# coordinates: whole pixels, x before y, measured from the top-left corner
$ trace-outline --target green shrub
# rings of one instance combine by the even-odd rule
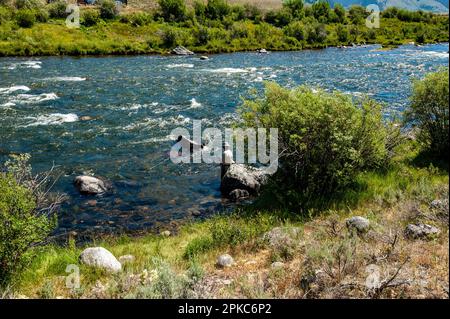
[[[10,21],[12,17],[11,10],[5,7],[1,7],[0,5],[0,24],[7,23],[5,22]]]
[[[348,29],[344,26],[340,24],[339,23],[336,27],[336,32],[337,38],[339,42],[347,43],[349,39],[349,34]]]
[[[160,13],[162,17],[163,17],[165,21],[184,21],[186,17],[186,8],[185,1],[183,0],[158,0],[158,2],[160,9]]]
[[[68,13],[66,13],[66,9],[67,5],[66,1],[62,0],[56,0],[58,1],[53,1],[53,2],[49,4],[48,9],[50,17],[55,19],[59,19],[66,18],[68,15]]]
[[[449,151],[449,75],[448,67],[437,72],[428,74],[424,79],[415,81],[413,87],[413,93],[411,99],[411,104],[406,113],[406,123],[409,125],[416,125],[419,129],[419,139],[424,145],[426,149],[444,158],[448,157]]]
[[[30,28],[35,24],[36,20],[35,12],[32,10],[26,9],[22,9],[18,11],[17,12],[15,16],[17,24],[21,27],[26,28]]]
[[[275,178],[281,179],[278,184],[285,190],[294,191],[300,196],[300,200],[306,200],[330,194],[351,184],[357,174],[363,170],[379,167],[386,163],[389,154],[387,145],[388,141],[388,130],[383,120],[382,109],[380,105],[369,99],[365,99],[354,102],[350,96],[339,93],[330,93],[320,90],[316,91],[306,87],[302,86],[292,90],[285,89],[274,83],[270,83],[266,86],[265,97],[245,100],[239,111],[248,127],[278,128],[279,150],[279,167]],[[297,207],[303,203],[296,203]]]
[[[115,19],[119,13],[115,1],[111,0],[100,0],[98,2],[100,14],[100,17],[105,20],[108,20]]]
[[[298,21],[293,21],[295,22],[291,22],[288,26],[284,28],[284,31],[287,36],[292,37],[298,40],[299,41],[303,41],[305,38],[305,31],[304,27],[302,23]]]
[[[292,14],[290,10],[286,8],[282,8],[282,9],[275,11],[270,11],[266,13],[265,18],[265,22],[269,23],[278,27],[283,27],[288,25],[293,19],[293,18]]]
[[[0,171],[0,284],[5,284],[34,256],[31,248],[42,243],[53,230],[56,225],[56,212],[65,197],[59,194],[49,193],[54,182],[54,169],[37,175],[33,175],[29,163],[30,156],[26,154],[12,155]]]
[[[212,20],[221,20],[230,13],[231,9],[227,2],[224,0],[208,0],[206,7],[205,12],[206,17]]]
[[[121,17],[121,21],[124,22],[128,23],[134,26],[142,26],[150,24],[153,20],[153,19],[152,15],[144,12],[139,12],[135,13],[124,16]]]
[[[43,6],[42,2],[39,0],[15,0],[15,7],[18,9],[33,9],[42,8]]]
[[[86,10],[82,11],[81,18],[81,24],[87,27],[93,26],[100,22],[100,14],[97,10],[93,9],[88,9],[90,10]]]

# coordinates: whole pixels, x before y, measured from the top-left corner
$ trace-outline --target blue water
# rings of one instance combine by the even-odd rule
[[[192,119],[201,119],[204,127],[227,127],[236,120],[236,107],[252,88],[261,91],[265,80],[275,81],[290,88],[303,83],[330,90],[340,90],[356,96],[366,94],[387,104],[386,116],[394,116],[400,113],[408,103],[412,79],[449,64],[448,43],[420,47],[405,46],[389,51],[378,51],[376,46],[343,49],[333,48],[318,51],[278,52],[265,55],[242,53],[214,55],[205,61],[192,57],[137,56],[133,57],[84,57],[0,58],[0,160],[4,161],[9,153],[27,152],[31,154],[33,169],[38,172],[50,168],[52,164],[58,165],[63,175],[55,186],[55,190],[67,193],[70,197],[60,213],[58,235],[73,230],[86,235],[115,232],[136,232],[173,226],[175,222],[193,218],[189,211],[198,210],[205,216],[216,209],[228,205],[221,197],[219,189],[220,168],[215,165],[202,164],[178,166],[169,162],[167,154],[173,142],[169,132],[175,127],[181,126],[191,129]],[[72,184],[73,177],[84,172],[108,178],[114,185],[113,192],[99,197],[80,196]],[[82,116],[90,116],[92,120],[82,120]],[[96,204],[87,201],[96,199]]]

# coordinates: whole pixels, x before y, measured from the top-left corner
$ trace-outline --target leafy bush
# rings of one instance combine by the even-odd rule
[[[15,7],[18,9],[34,9],[41,8],[43,5],[41,1],[39,0],[15,0]]]
[[[339,42],[342,42],[347,43],[349,39],[349,34],[348,29],[344,26],[340,24],[339,23],[336,27],[336,31],[337,37]]]
[[[186,16],[186,8],[185,1],[183,0],[158,0],[159,5],[160,7],[161,15],[164,19],[166,21],[181,21],[185,20]]]
[[[100,13],[100,17],[105,20],[115,19],[119,13],[115,1],[111,0],[102,0],[98,2]]]
[[[388,158],[388,130],[382,119],[382,109],[380,105],[371,100],[366,99],[354,102],[350,96],[339,93],[328,93],[321,90],[316,91],[306,87],[302,86],[292,90],[285,89],[274,83],[266,84],[265,97],[245,100],[239,111],[247,126],[252,127],[278,128],[280,163],[279,168],[275,177],[280,179],[278,186],[285,188],[283,192],[294,190],[304,200],[332,193],[349,185],[358,173],[366,169],[375,168],[385,164]]]
[[[40,186],[47,180],[31,177],[31,169],[28,164],[29,156],[15,156],[13,160],[6,162],[6,172],[0,173],[0,284],[3,285],[7,284],[11,277],[24,266],[31,257],[30,248],[42,242],[50,233],[53,229],[56,221],[53,208],[47,208],[48,200],[44,199]],[[58,202],[53,202],[53,207],[57,206]]]
[[[17,24],[21,27],[26,28],[30,28],[35,24],[36,20],[35,12],[32,10],[26,9],[22,9],[18,11],[17,12],[15,16]]]
[[[334,11],[334,22],[339,23],[345,23],[346,19],[346,13],[344,8],[340,3],[339,5],[338,3],[334,5],[333,13]]]
[[[11,20],[12,17],[11,12],[8,8],[2,7],[0,5],[0,24],[2,24],[6,22]]]
[[[359,5],[352,5],[349,10],[348,15],[349,13],[349,18],[352,23],[357,25],[359,24],[363,24],[364,20],[366,19],[368,15],[365,8]]]
[[[291,11],[292,16],[297,19],[301,19],[303,15],[304,0],[284,0],[283,2],[283,6],[287,8]]]
[[[418,139],[424,144],[426,149],[436,154],[445,158],[449,155],[449,75],[448,67],[437,72],[428,74],[424,79],[415,81],[413,87],[413,93],[411,99],[411,104],[409,108],[406,112],[406,120],[408,125],[415,125],[420,129]]]
[[[293,18],[292,14],[290,10],[286,8],[282,8],[282,9],[275,11],[270,11],[266,13],[265,20],[266,22],[276,26],[279,27],[283,27],[289,24],[293,19]]]
[[[69,13],[66,13],[67,4],[66,1],[62,0],[56,0],[58,1],[53,1],[53,2],[49,4],[48,9],[50,17],[56,19],[66,18],[68,14]]]
[[[231,8],[225,0],[208,0],[205,11],[206,17],[212,20],[221,20],[230,13]]]
[[[93,26],[100,22],[100,14],[97,10],[93,9],[88,9],[90,10],[86,10],[82,11],[81,18],[81,24],[87,27]]]
[[[305,38],[305,31],[304,27],[302,23],[298,21],[295,21],[291,23],[286,27],[285,26],[284,31],[286,35],[294,38],[298,40],[299,41],[303,41]]]
[[[150,24],[153,20],[153,19],[152,15],[144,12],[137,12],[131,14],[125,15],[121,17],[121,22],[126,23],[128,23],[134,26],[142,26]]]

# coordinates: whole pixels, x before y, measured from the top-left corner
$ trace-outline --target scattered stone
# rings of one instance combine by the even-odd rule
[[[248,191],[246,190],[240,189],[236,189],[232,191],[231,191],[228,196],[230,200],[235,201],[241,200],[244,199],[249,198],[250,195]]]
[[[229,168],[224,175],[221,182],[221,191],[225,196],[229,195],[232,191],[237,189],[241,190],[245,190],[254,195],[258,194],[261,187],[263,185],[267,182],[269,174],[263,170],[255,168],[241,164],[230,164]]]
[[[224,255],[220,255],[217,260],[217,265],[221,267],[231,267],[234,262],[233,258],[230,255],[226,254],[222,254]]]
[[[164,230],[166,231],[162,231],[161,234],[161,235],[165,237],[169,237],[171,234],[172,233],[168,230]]]
[[[108,190],[108,186],[105,182],[98,178],[92,176],[82,175],[80,176],[75,177],[74,182],[75,185],[81,193],[86,194],[101,194],[107,191]]]
[[[120,262],[116,259],[114,255],[103,247],[91,247],[87,248],[81,253],[80,258],[81,263],[91,267],[100,268],[113,273],[121,271],[122,267]]]
[[[449,214],[449,200],[447,199],[439,200],[441,199],[434,199],[430,204],[430,206],[432,209],[444,214],[447,215]]]
[[[174,199],[171,200],[170,201],[169,199],[168,204],[172,205],[176,205],[176,200]]]
[[[429,225],[420,223],[418,224],[408,224],[405,230],[405,235],[407,238],[414,239],[431,239],[436,236],[440,233],[440,230],[436,227]]]
[[[87,121],[92,120],[94,119],[90,116],[81,116],[80,119],[82,121]]]
[[[196,217],[201,215],[201,212],[199,210],[195,209],[188,209],[188,211],[192,216],[196,216]]]
[[[279,269],[284,268],[284,264],[285,263],[281,262],[277,261],[279,262],[274,262],[271,264],[271,268],[274,269]]]
[[[200,59],[201,60],[209,60],[209,57],[205,56],[201,56]]]
[[[119,257],[118,260],[122,265],[127,264],[125,263],[130,263],[134,262],[135,258],[135,256],[128,254],[129,255],[124,255]]]
[[[119,198],[115,198],[113,202],[115,205],[120,205],[124,202]]]
[[[263,239],[268,242],[269,246],[274,249],[291,248],[291,249],[296,247],[298,243],[301,232],[300,228],[296,227],[276,227],[271,230],[263,235]]]
[[[172,50],[172,53],[178,55],[193,55],[194,53],[186,48],[182,46],[178,46]]]
[[[359,216],[356,216],[346,219],[346,225],[347,227],[350,231],[355,230],[359,233],[364,233],[368,231],[370,227],[370,221],[367,219],[363,217]]]

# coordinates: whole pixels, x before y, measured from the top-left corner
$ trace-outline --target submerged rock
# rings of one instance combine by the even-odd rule
[[[186,48],[182,46],[178,46],[172,50],[172,53],[178,55],[193,55],[194,53]]]
[[[418,224],[408,224],[405,230],[405,235],[407,238],[414,239],[431,239],[436,236],[440,233],[440,230],[436,227],[429,225],[420,223]]]
[[[231,192],[235,190],[245,190],[250,194],[255,195],[259,193],[261,186],[267,182],[268,178],[268,174],[264,170],[255,168],[241,164],[231,164],[226,172],[223,177],[221,183],[221,192],[226,196],[230,195]]]
[[[88,194],[100,194],[106,192],[108,189],[108,185],[102,180],[92,176],[83,175],[75,177],[74,182],[75,185],[81,193]]]
[[[116,259],[114,255],[103,247],[91,247],[85,249],[80,255],[80,259],[81,263],[86,265],[92,267],[103,269],[109,272],[115,273],[121,271],[122,267],[121,263]]]
[[[221,267],[231,267],[234,262],[234,260],[231,256],[227,254],[222,254],[224,255],[220,255],[217,260],[217,265]]]
[[[364,233],[368,231],[370,227],[370,221],[367,219],[363,217],[359,216],[355,216],[346,220],[346,225],[349,230],[355,230],[359,233]]]

